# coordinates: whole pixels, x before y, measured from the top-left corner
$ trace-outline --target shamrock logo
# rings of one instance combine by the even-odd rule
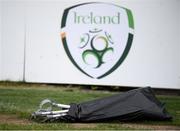
[[[112,39],[112,36],[105,31],[104,31],[100,29],[100,30],[96,28],[92,30],[89,30],[89,32],[82,35],[80,39],[80,45],[82,46],[78,47],[83,50],[84,49],[86,50],[84,50],[82,54],[82,58],[84,62],[85,63],[90,66],[94,68],[98,68],[102,66],[104,63],[108,62],[109,58],[108,58],[114,50],[112,46],[114,43]],[[90,48],[88,49],[86,49],[85,48],[88,44]]]
[[[96,2],[92,2],[88,3],[83,3],[69,7],[65,9],[62,17],[61,26],[61,37],[64,49],[68,57],[74,66],[81,72],[90,78],[99,79],[103,78],[107,76],[117,69],[123,62],[126,58],[131,47],[133,41],[134,33],[134,22],[132,12],[128,9],[115,4]]]

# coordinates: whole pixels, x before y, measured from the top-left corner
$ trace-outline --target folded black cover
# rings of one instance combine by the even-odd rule
[[[78,104],[71,104],[67,117],[65,115],[63,119],[65,119],[72,122],[90,122],[116,120],[124,121],[141,120],[168,120],[172,119],[172,118],[166,110],[164,104],[159,101],[158,100],[155,96],[151,88],[149,87],[145,87],[147,88],[141,88],[128,91],[129,92],[122,93],[108,97],[91,101],[86,102]]]

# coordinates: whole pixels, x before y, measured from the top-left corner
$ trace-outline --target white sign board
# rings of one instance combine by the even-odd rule
[[[1,51],[3,50],[1,48],[2,44],[1,46],[2,42],[2,37],[1,39],[2,35],[2,9],[1,5],[2,6],[0,1],[0,81],[1,79],[2,73],[1,70],[2,63],[1,65],[2,58],[1,54],[2,55]]]
[[[180,2],[176,0],[149,0],[145,1],[139,0],[124,0],[120,1],[102,0],[98,2],[89,1],[85,0],[81,1],[49,0],[39,0],[35,1],[31,0],[26,1],[14,0],[1,1],[1,14],[2,22],[1,27],[3,27],[1,37],[2,39],[0,45],[2,50],[0,56],[2,56],[1,65],[1,80],[24,80],[28,82],[79,84],[101,85],[128,86],[136,87],[137,86],[150,86],[158,88],[180,88]]]

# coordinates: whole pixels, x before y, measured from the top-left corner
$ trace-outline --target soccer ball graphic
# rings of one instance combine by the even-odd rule
[[[104,31],[100,29],[94,28],[96,29],[91,30],[90,29],[88,33],[84,33],[80,38],[80,49],[83,50],[82,56],[83,62],[87,65],[92,67],[93,68],[98,68],[100,67],[107,62],[113,58],[111,57],[114,51],[113,46],[114,43],[111,35],[105,31]]]

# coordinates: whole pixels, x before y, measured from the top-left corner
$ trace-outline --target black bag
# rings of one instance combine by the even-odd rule
[[[65,105],[63,108],[59,106],[64,114],[60,114],[56,113],[54,114],[52,110],[48,110],[41,109],[36,112],[34,112],[32,116],[36,119],[40,118],[44,120],[45,121],[64,120],[70,122],[93,122],[118,120],[122,121],[145,120],[171,120],[172,118],[166,110],[164,104],[158,101],[150,87],[145,87],[147,88],[141,88],[128,91],[129,92],[122,93],[108,97],[91,101],[85,102],[78,104],[70,104],[66,109]],[[59,105],[50,101],[51,105],[54,106],[58,106]],[[47,112],[49,111],[49,113],[43,113],[47,115],[41,115],[42,112]]]

